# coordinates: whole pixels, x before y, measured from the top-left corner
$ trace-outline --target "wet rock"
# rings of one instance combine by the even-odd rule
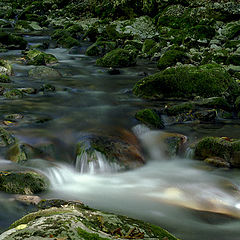
[[[108,74],[112,75],[116,75],[120,74],[120,70],[115,68],[110,67],[107,71]]]
[[[15,198],[15,200],[28,205],[38,205],[41,200],[42,199],[38,196],[28,195],[17,195]]]
[[[132,169],[143,165],[145,162],[140,144],[136,137],[132,133],[125,130],[121,130],[118,135],[114,134],[113,136],[97,135],[92,135],[84,137],[83,140],[79,141],[77,145],[76,154],[76,163],[77,167],[80,171],[85,172],[85,170],[90,171],[89,164],[92,163],[92,167],[96,169],[96,171],[117,171],[127,169]],[[105,165],[105,169],[100,169],[101,161]]]
[[[5,91],[3,94],[4,97],[8,99],[18,99],[23,98],[23,94],[20,90],[16,89],[12,89],[12,90]]]
[[[209,157],[205,159],[204,162],[205,162],[212,165],[216,167],[229,168],[230,168],[230,163],[226,162],[224,159],[217,157]]]
[[[26,239],[31,238],[46,239],[52,236],[57,239],[64,239],[66,238],[70,240],[77,239],[93,239],[100,240],[121,238],[122,239],[159,239],[178,240],[175,237],[160,227],[124,216],[117,215],[115,214],[102,212],[98,210],[92,209],[78,202],[60,200],[56,199],[50,201],[52,202],[61,203],[56,205],[56,207],[43,208],[43,209],[29,214],[18,220],[11,225],[9,230],[1,234],[0,238],[4,240],[11,239],[22,239],[23,236]],[[44,200],[42,200],[38,205],[40,206]],[[49,200],[44,202],[50,202]]]
[[[1,42],[5,48],[10,49],[25,49],[27,45],[27,41],[25,41],[22,37],[7,33],[3,32],[0,32],[0,42]]]
[[[11,81],[9,76],[4,74],[0,74],[0,82],[3,83],[10,83]]]
[[[204,160],[208,158],[214,158],[216,162],[216,157],[221,159],[221,161],[217,161],[223,165],[229,166],[231,167],[235,167],[239,168],[240,166],[240,140],[236,139],[230,139],[226,137],[219,138],[217,137],[205,137],[198,142],[195,147],[195,158],[197,159]]]
[[[224,93],[228,92],[229,94],[239,92],[239,87],[234,80],[226,71],[222,66],[215,64],[208,64],[197,67],[193,66],[184,66],[172,67],[160,72],[142,79],[136,83],[133,89],[134,94],[140,97],[148,99],[160,99],[172,97],[178,97],[191,98],[195,95],[205,97],[213,97],[220,96]]]
[[[125,67],[132,66],[136,64],[136,55],[134,54],[130,51],[118,48],[118,49],[113,50],[105,55],[105,56],[97,60],[96,63],[97,65],[105,67]]]
[[[159,113],[156,110],[152,109],[142,109],[144,110],[140,110],[135,114],[135,118],[142,122],[143,123],[151,127],[158,128],[164,128],[164,124]]]
[[[0,191],[7,192],[5,193],[26,194],[30,194],[39,193],[47,190],[48,188],[48,182],[46,178],[42,175],[36,172],[32,171],[1,171],[0,174]]]
[[[14,162],[18,163],[22,163],[28,160],[29,159],[40,157],[42,155],[42,151],[28,144],[22,143],[16,143],[8,149],[6,156],[7,158],[8,159]]]
[[[12,134],[3,128],[0,128],[0,145],[1,147],[5,147],[15,143],[16,139]]]
[[[55,86],[54,86],[50,84],[43,84],[40,89],[40,91],[47,92],[55,92],[56,90]]]
[[[21,114],[15,113],[13,114],[8,114],[4,115],[4,119],[9,120],[19,120],[23,118],[24,116]]]
[[[12,66],[10,64],[7,60],[0,59],[0,74],[7,75],[7,76],[11,76],[13,73]]]
[[[57,63],[58,61],[56,57],[54,55],[45,53],[36,49],[25,52],[26,53],[25,60],[28,65],[44,65]]]
[[[18,88],[19,92],[20,91],[24,94],[36,94],[37,92],[37,90],[33,88],[28,87],[30,88]]]
[[[107,53],[115,49],[116,47],[116,43],[114,42],[102,41],[98,41],[96,42],[89,47],[88,47],[86,51],[86,55],[91,56],[103,56]]]
[[[57,78],[61,77],[60,73],[56,70],[52,68],[44,66],[39,66],[34,68],[29,71],[29,76],[33,78]]]

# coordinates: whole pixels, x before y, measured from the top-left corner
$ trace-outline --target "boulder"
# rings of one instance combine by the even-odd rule
[[[96,63],[97,65],[105,67],[127,67],[131,66],[136,65],[136,56],[134,52],[123,49],[118,48],[114,50],[113,50],[108,53],[103,57],[97,60]]]
[[[240,140],[238,139],[231,139],[227,137],[221,137],[223,138],[215,137],[206,137],[202,139],[195,145],[195,149],[194,158],[197,159],[201,160],[205,160],[208,162],[213,163],[216,165],[216,162],[220,163],[221,161],[221,165],[226,166],[235,167],[239,168],[240,166]],[[215,161],[206,160],[209,159],[215,159],[215,160]],[[216,159],[218,159],[218,161],[217,162]]]
[[[88,47],[86,51],[86,55],[91,56],[102,56],[111,51],[115,49],[116,47],[116,43],[114,42],[102,41],[98,41],[96,42],[89,47]]]
[[[184,66],[172,67],[142,79],[137,82],[133,88],[133,92],[136,96],[148,99],[152,99],[177,98],[193,98],[194,96],[209,97],[213,97],[222,96],[224,93],[235,94],[239,93],[239,87],[235,80],[231,77],[229,73],[221,66],[216,64],[208,64],[197,67],[191,65]]]
[[[58,61],[56,57],[54,55],[45,53],[36,49],[32,50],[30,50],[26,52],[25,60],[28,65],[44,65],[57,63]]]
[[[12,171],[0,171],[0,191],[7,192],[5,193],[26,194],[33,194],[42,192],[47,190],[48,188],[48,181],[43,175],[33,171],[14,171],[10,170]]]
[[[156,110],[152,109],[142,109],[144,110],[140,110],[135,114],[135,118],[139,120],[141,122],[151,127],[158,128],[164,128],[164,124],[159,113]]]
[[[117,171],[122,170],[131,169],[142,166],[145,162],[142,152],[141,146],[135,135],[128,131],[123,129],[119,131],[119,135],[115,134],[111,136],[101,135],[92,135],[84,136],[78,143],[76,149],[76,167],[82,172],[91,172],[91,170],[96,172],[107,171]]]
[[[13,72],[11,64],[10,65],[9,61],[2,59],[0,59],[0,74],[6,75],[9,76],[13,75]],[[1,78],[5,78],[4,76]]]
[[[27,45],[27,41],[25,41],[22,37],[7,33],[3,32],[0,32],[0,43],[4,45],[7,49],[25,49]]]
[[[102,240],[113,239],[161,239],[176,240],[178,239],[160,227],[138,220],[110,213],[104,212],[87,207],[80,202],[67,201],[55,199],[52,200],[43,200],[39,202],[38,206],[40,210],[27,215],[13,223],[8,230],[0,235],[1,240],[14,239],[48,239],[52,238],[57,239],[67,239],[71,240],[76,239]]]

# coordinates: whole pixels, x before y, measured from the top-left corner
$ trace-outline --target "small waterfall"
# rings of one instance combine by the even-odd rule
[[[111,160],[106,159],[105,155],[98,151],[94,150],[92,150],[90,154],[88,151],[84,151],[79,155],[77,157],[75,166],[78,171],[83,174],[85,173],[92,174],[103,173],[107,173],[118,172],[120,169],[121,171],[121,166],[114,162],[109,161]]]
[[[189,146],[186,150],[185,155],[184,153],[185,158],[189,159],[193,159],[194,155],[194,149],[190,147]]]

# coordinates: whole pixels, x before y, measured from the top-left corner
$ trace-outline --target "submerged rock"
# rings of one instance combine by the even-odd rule
[[[176,240],[178,239],[160,227],[124,216],[114,214],[92,209],[84,205],[80,202],[74,202],[61,200],[55,199],[57,200],[42,200],[38,205],[41,210],[42,203],[47,203],[51,201],[48,208],[44,207],[42,210],[28,214],[11,225],[9,230],[1,234],[0,238],[4,240],[11,239],[28,239],[32,238],[41,239],[46,239],[52,236],[57,239],[67,239],[71,240],[78,239],[94,240],[121,239],[161,239]]]
[[[60,73],[56,70],[52,68],[44,66],[39,66],[34,68],[29,71],[29,76],[33,78],[57,78],[61,77]]]
[[[206,162],[214,164],[216,166],[227,166],[240,168],[240,140],[236,139],[230,139],[226,137],[218,138],[220,137],[205,137],[198,142],[195,147],[195,151],[194,155],[196,159],[202,160],[206,160]]]
[[[7,193],[24,194],[30,194],[39,193],[43,191],[46,191],[48,187],[48,182],[46,178],[42,175],[36,172],[32,171],[1,171],[0,174],[0,191],[3,191]]]
[[[97,60],[96,63],[97,65],[105,67],[125,67],[132,66],[136,64],[136,55],[134,52],[123,49],[118,48],[118,49],[113,50],[105,55],[105,56]]]
[[[239,86],[231,76],[227,72],[222,66],[215,64],[207,64],[198,67],[194,66],[186,66],[172,67],[160,72],[142,79],[136,83],[133,89],[134,94],[140,97],[150,99],[160,99],[172,97],[191,98],[194,96],[213,97],[220,96],[227,92],[230,94],[239,92]]]

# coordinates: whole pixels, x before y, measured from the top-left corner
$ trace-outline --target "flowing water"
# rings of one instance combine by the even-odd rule
[[[1,116],[7,113],[20,113],[24,115],[24,119],[8,127],[18,138],[27,143],[34,144],[51,141],[57,146],[58,158],[51,161],[40,159],[31,159],[22,168],[33,168],[45,174],[51,182],[51,187],[49,192],[42,194],[42,198],[61,198],[71,200],[79,200],[92,207],[138,218],[164,227],[172,233],[185,240],[239,240],[240,232],[240,187],[239,170],[216,169],[186,157],[171,159],[165,158],[159,140],[163,131],[152,131],[138,123],[134,118],[134,113],[139,109],[149,106],[160,106],[166,104],[157,102],[151,103],[135,98],[130,91],[135,82],[140,78],[139,73],[144,71],[151,74],[156,71],[155,65],[145,62],[141,62],[135,67],[121,69],[121,75],[109,75],[105,69],[95,66],[95,58],[87,57],[83,54],[69,54],[68,50],[60,48],[51,48],[46,51],[55,55],[59,60],[59,64],[53,67],[61,73],[61,77],[54,79],[29,79],[27,72],[33,67],[22,65],[21,60],[21,51],[10,51],[6,53],[1,53],[0,57],[12,60],[15,74],[12,78],[14,87],[34,87],[39,89],[43,83],[50,83],[56,87],[56,93],[47,93],[27,96],[19,100],[1,100]],[[91,165],[84,154],[74,161],[74,151],[77,141],[84,135],[102,130],[109,134],[115,126],[132,130],[141,140],[146,150],[147,164],[140,168],[125,172],[118,172],[119,166],[108,163],[102,154],[96,151],[97,162]],[[176,125],[167,127],[165,131],[178,132],[188,136],[190,143],[205,135],[237,137],[240,129],[239,121],[229,123],[190,125]],[[14,201],[14,196],[0,193],[0,230],[6,228],[10,223],[28,212],[32,208]],[[47,36],[25,36],[30,45],[48,40]],[[16,164],[0,159],[0,169],[20,168]]]

